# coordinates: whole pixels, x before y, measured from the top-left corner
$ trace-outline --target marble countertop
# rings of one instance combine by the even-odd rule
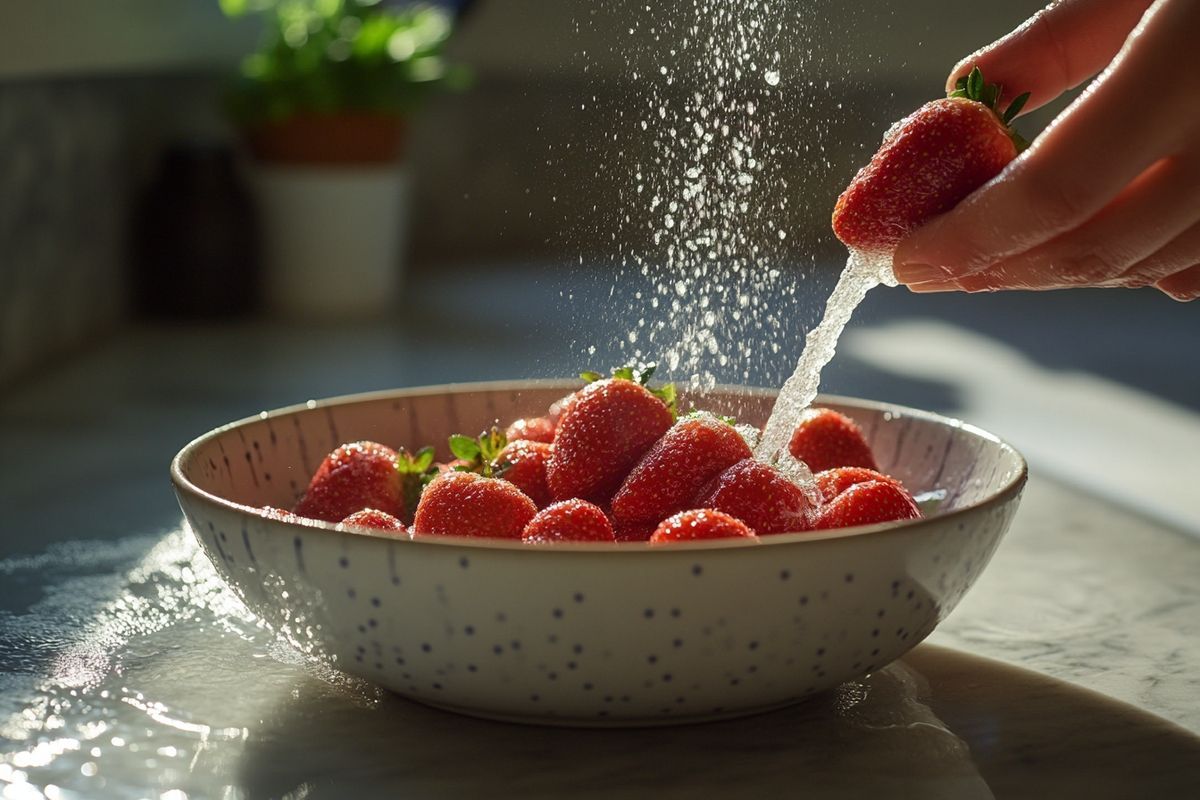
[[[905,660],[802,706],[752,718],[672,729],[617,731],[552,730],[476,721],[422,707],[340,675],[308,667],[257,624],[226,591],[181,526],[164,474],[168,457],[189,437],[228,419],[313,396],[468,378],[516,377],[512,359],[537,360],[537,344],[510,331],[465,349],[461,340],[402,325],[315,331],[265,324],[136,328],[0,396],[0,449],[5,455],[0,494],[0,797],[184,797],[565,796],[772,796],[786,791],[819,797],[1120,797],[1183,796],[1200,784],[1200,541],[1186,528],[1057,477],[1056,464],[1034,469],[1021,510],[988,570],[951,617]],[[832,388],[889,398],[894,387],[878,382],[874,392],[836,385]],[[565,372],[565,360],[541,359],[548,374]]]

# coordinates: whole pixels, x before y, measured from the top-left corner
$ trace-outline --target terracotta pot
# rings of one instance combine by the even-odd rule
[[[249,129],[245,135],[256,159],[254,179],[263,229],[266,300],[271,311],[286,317],[321,320],[388,316],[396,304],[402,282],[408,215],[408,180],[403,160],[405,121],[392,115],[344,113],[335,115],[303,115]]]
[[[398,116],[365,112],[342,112],[335,114],[302,114],[282,120],[259,124],[246,132],[251,151],[261,161],[274,164],[351,165],[395,163],[403,159],[406,128],[405,121]]]

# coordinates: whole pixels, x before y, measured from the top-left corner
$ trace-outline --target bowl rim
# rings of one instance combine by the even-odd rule
[[[259,508],[237,502],[200,488],[183,474],[183,462],[199,448],[231,430],[260,421],[321,408],[424,395],[492,391],[517,392],[536,389],[578,390],[579,379],[524,379],[437,384],[346,394],[289,405],[231,421],[201,434],[183,446],[171,460],[169,473],[176,492],[208,505],[278,525],[295,532],[317,530],[336,536],[378,539],[406,546],[458,547],[474,550],[519,551],[523,553],[672,553],[727,549],[746,550],[808,542],[821,542],[911,530],[934,521],[950,520],[1006,503],[1022,490],[1028,478],[1028,462],[1016,447],[992,433],[960,419],[902,405],[840,395],[820,394],[812,402],[867,409],[935,422],[970,433],[1002,447],[1016,457],[1018,468],[998,490],[983,499],[934,517],[825,530],[777,534],[759,537],[756,541],[726,539],[679,542],[666,546],[640,542],[575,542],[531,544],[516,540],[453,536],[418,536],[400,537],[366,528],[342,528],[336,523],[306,519],[295,522],[264,517]],[[722,391],[762,397],[775,397],[779,390],[763,387],[718,384],[708,391]]]

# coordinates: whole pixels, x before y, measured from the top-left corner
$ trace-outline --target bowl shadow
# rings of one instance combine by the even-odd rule
[[[823,798],[861,797],[876,792],[892,797],[1027,798],[1181,796],[1200,779],[1200,738],[1148,713],[1062,681],[969,654],[926,644],[880,672],[786,709],[734,720],[678,727],[611,730],[549,728],[489,722],[432,709],[385,692],[351,695],[312,676],[293,689],[248,737],[236,777],[247,797],[276,797],[298,792],[307,798],[356,796],[471,797],[502,793],[525,797],[621,797],[774,796],[784,793]]]

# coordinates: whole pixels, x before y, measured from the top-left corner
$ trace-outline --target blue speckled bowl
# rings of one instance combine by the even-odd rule
[[[917,491],[944,489],[946,494],[935,516],[898,525],[766,537],[760,544],[710,542],[651,548],[642,544],[535,547],[491,540],[403,539],[265,519],[252,506],[292,506],[323,456],[341,442],[370,438],[393,445],[443,443],[450,432],[479,430],[489,422],[537,414],[578,384],[529,382],[430,387],[340,398],[269,412],[214,430],[186,446],[172,463],[171,476],[190,527],[224,578],[250,609],[304,652],[421,702],[478,716],[537,723],[588,725],[666,724],[739,715],[787,704],[882,667],[916,645],[952,610],[986,565],[1016,510],[1027,470],[1016,450],[977,428],[929,413],[849,399],[821,399],[860,421],[883,468]],[[763,423],[774,395],[770,392],[724,389],[684,400],[755,423]]]

